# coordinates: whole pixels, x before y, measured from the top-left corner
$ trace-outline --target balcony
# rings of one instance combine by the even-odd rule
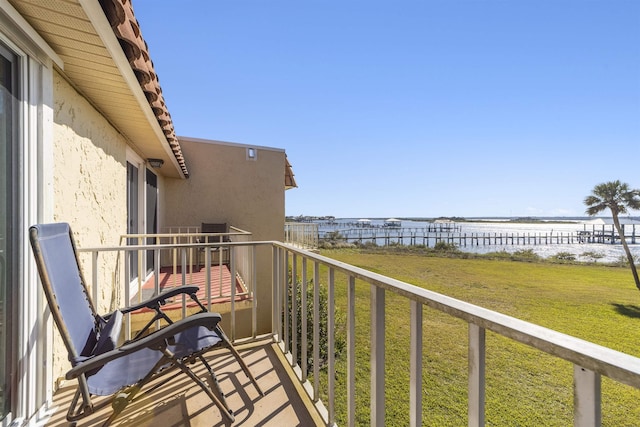
[[[412,426],[422,425],[431,415],[423,411],[424,400],[435,395],[445,407],[452,399],[451,410],[459,425],[484,426],[488,400],[493,403],[492,386],[486,374],[496,368],[491,362],[492,349],[507,343],[530,353],[530,363],[517,368],[528,369],[530,380],[558,392],[558,403],[540,411],[565,411],[575,426],[599,426],[609,410],[619,410],[614,403],[603,405],[603,379],[608,389],[619,384],[640,393],[640,359],[436,293],[283,243],[250,241],[247,233],[241,233],[230,242],[196,243],[196,235],[154,236],[156,244],[80,249],[85,260],[85,276],[90,278],[94,298],[103,303],[112,295],[122,294],[127,301],[142,294],[125,289],[107,293],[115,266],[129,265],[132,257],[154,257],[157,266],[149,279],[159,291],[160,265],[176,272],[173,283],[190,284],[197,273],[205,276],[201,292],[206,306],[223,314],[224,328],[246,356],[259,381],[266,382],[267,397],[253,396],[251,387],[241,388],[246,381],[239,369],[225,359],[215,360],[224,390],[235,396],[231,404],[245,425],[319,423],[323,425],[384,425],[395,402],[388,402],[387,389],[403,390],[408,410],[399,417]],[[176,424],[199,425],[201,416],[211,425],[211,417],[218,416],[215,407],[175,385],[176,395],[157,400],[151,394],[123,416],[122,423],[147,417],[177,417]],[[448,349],[429,347],[424,335],[434,325],[445,325],[452,330],[451,347],[466,348],[466,366],[428,373],[434,382],[424,381],[426,368]],[[220,274],[212,274],[218,266],[243,283],[243,293],[235,286],[221,288]],[[321,326],[328,331],[345,331],[344,354],[339,362],[335,357],[338,345],[335,333],[322,337]],[[395,331],[386,330],[386,318],[390,315],[406,317],[406,329]],[[451,396],[448,383],[465,382],[467,393]],[[394,360],[394,348],[401,344],[409,349],[408,360]],[[177,300],[175,314],[178,318],[190,314],[186,302]],[[69,393],[64,387],[55,397],[61,412]],[[369,347],[367,360],[356,357],[356,345]],[[544,366],[560,361],[561,374],[548,373]],[[357,312],[356,299],[368,301],[369,310]],[[214,253],[228,252],[228,261],[214,260]],[[127,334],[131,333],[135,318],[134,314],[128,321]],[[325,318],[320,317],[320,305],[329,307]],[[203,255],[203,266],[194,260],[199,252]],[[505,370],[519,362],[507,360]],[[216,298],[226,299],[224,303],[216,305]],[[459,404],[466,409],[460,411],[454,407]],[[56,414],[53,420],[61,420],[63,416]]]

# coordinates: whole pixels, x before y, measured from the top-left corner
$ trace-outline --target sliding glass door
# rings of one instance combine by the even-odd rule
[[[128,162],[127,167],[127,234],[139,234],[139,168]],[[138,276],[138,257],[136,253],[131,252],[129,258],[129,282],[133,282]],[[128,245],[139,245],[137,239],[128,239]]]
[[[12,356],[15,352],[15,346],[13,342],[13,330],[17,313],[14,312],[16,305],[12,303],[17,283],[17,269],[15,255],[17,251],[15,231],[17,227],[15,223],[18,218],[18,189],[16,176],[17,154],[17,127],[18,103],[17,90],[18,68],[17,57],[0,44],[0,182],[0,420],[4,419],[9,413],[11,409],[11,397],[9,393],[12,388]]]
[[[127,229],[127,234],[156,234],[158,230],[158,178],[151,170],[146,168],[141,160],[132,158],[127,164],[127,214],[128,218]],[[141,255],[132,252],[129,261],[129,282],[135,290],[137,279],[141,275],[140,280],[144,281],[154,268],[154,257],[153,250]],[[155,238],[149,238],[142,240],[132,238],[127,240],[129,245],[150,244],[155,243]]]
[[[158,193],[157,176],[150,170],[146,168],[146,204],[145,208],[146,212],[146,234],[158,234],[158,211],[157,207],[158,203]],[[153,251],[148,251],[146,259],[146,271],[148,275],[153,271],[155,260]],[[146,244],[156,244],[156,239],[154,238],[146,238]]]

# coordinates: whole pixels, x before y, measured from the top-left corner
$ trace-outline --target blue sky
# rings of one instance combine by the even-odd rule
[[[341,217],[530,216],[584,216],[583,201],[597,183],[618,179],[640,189],[640,1],[632,0],[224,0],[133,0],[133,6],[157,72],[178,135],[285,148],[300,187],[286,192],[286,215],[333,215]]]

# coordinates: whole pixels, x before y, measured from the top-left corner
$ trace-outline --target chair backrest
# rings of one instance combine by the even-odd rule
[[[201,233],[228,233],[228,227],[226,223],[202,223],[201,226]]]
[[[98,331],[101,323],[90,300],[89,294],[81,271],[74,240],[69,225],[65,223],[41,224],[30,227],[30,240],[44,291],[55,322],[61,334],[69,353],[69,359],[73,365],[92,354],[98,339]]]
[[[228,233],[229,229],[227,223],[201,223],[201,233]],[[230,241],[229,236],[224,236],[221,238],[217,237],[210,239],[209,238],[205,239],[208,243],[213,241],[218,242],[222,242],[222,241],[226,242]]]

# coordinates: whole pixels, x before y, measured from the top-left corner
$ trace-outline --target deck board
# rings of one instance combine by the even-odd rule
[[[211,265],[211,282],[210,287],[211,303],[214,304],[230,302],[231,288],[232,284],[231,273],[227,265]],[[195,285],[199,287],[197,295],[201,302],[206,305],[207,297],[207,283],[206,278],[207,272],[205,267],[187,267],[185,274],[185,285]],[[178,266],[175,271],[170,267],[162,267],[159,272],[158,281],[161,292],[174,287],[182,286],[182,269]],[[155,294],[155,278],[153,275],[144,283],[140,297],[140,301],[147,299]],[[236,277],[235,283],[236,291],[235,301],[242,301],[250,298],[242,282]],[[163,310],[176,310],[182,308],[182,297],[177,298],[163,306]],[[187,298],[187,307],[195,306],[194,302]]]
[[[246,376],[228,350],[221,349],[211,353],[207,358],[217,375],[220,385],[235,416],[234,426],[309,426],[322,425],[318,415],[313,411],[310,400],[304,395],[300,394],[299,386],[293,384],[290,371],[282,364],[282,358],[270,340],[264,340],[252,345],[239,347],[239,351],[253,373],[261,387],[265,392],[265,396],[260,397]],[[183,374],[159,389],[146,393],[127,407],[112,425],[117,426],[142,426],[175,427],[180,426],[201,427],[222,426],[227,425],[223,421],[218,409],[198,387]],[[75,381],[55,392],[53,403],[56,410],[46,426],[53,427],[70,426],[65,418],[67,409],[75,390]],[[79,422],[78,426],[100,426],[112,411],[108,407]],[[204,379],[205,370],[196,368],[196,373]]]

